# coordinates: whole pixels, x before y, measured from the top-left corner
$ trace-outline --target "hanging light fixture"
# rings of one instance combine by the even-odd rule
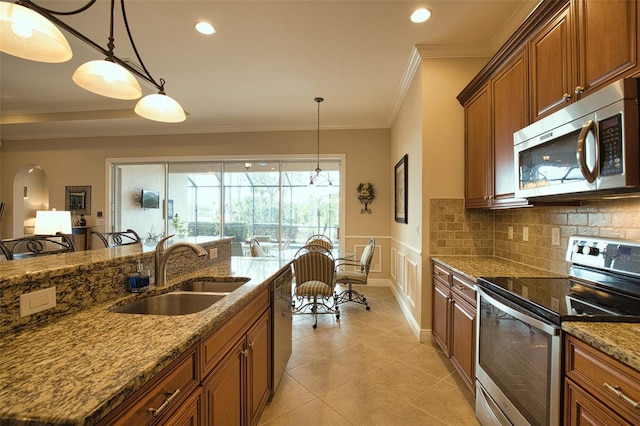
[[[91,7],[98,0],[90,0],[81,8],[68,12],[56,11],[42,7],[29,0],[19,0],[14,4],[0,0],[0,51],[22,58],[45,62],[63,62],[70,59],[72,55],[71,50],[65,38],[56,27],[60,27],[105,55],[105,60],[97,60],[88,62],[78,68],[71,79],[81,87],[96,94],[119,99],[139,99],[142,95],[142,90],[134,75],[147,81],[158,89],[158,94],[147,95],[139,101],[134,110],[139,115],[148,119],[164,122],[181,122],[187,118],[179,103],[165,94],[164,88],[165,82],[162,78],[159,83],[153,78],[145,66],[134,43],[126,16],[124,0],[120,0],[123,20],[128,36],[129,42],[140,64],[136,64],[143,72],[114,55],[115,46],[113,37],[115,0],[111,0],[110,29],[109,40],[106,49],[59,19],[56,15],[73,15],[81,13]],[[56,60],[47,60],[48,57],[60,58]],[[63,53],[66,47],[68,54]]]
[[[317,105],[317,165],[315,170],[315,174],[311,174],[309,185],[312,186],[319,184],[321,180],[326,180],[329,186],[332,186],[332,181],[328,177],[324,178],[321,174],[322,171],[319,164],[320,160],[320,103],[324,101],[324,99],[320,97],[313,98]]]

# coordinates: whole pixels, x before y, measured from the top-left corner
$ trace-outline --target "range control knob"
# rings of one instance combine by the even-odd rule
[[[588,253],[587,254],[594,256],[596,256],[600,254],[600,249],[599,249],[596,247],[589,247]]]
[[[573,250],[574,253],[581,254],[583,253],[584,246],[582,245],[574,245]]]

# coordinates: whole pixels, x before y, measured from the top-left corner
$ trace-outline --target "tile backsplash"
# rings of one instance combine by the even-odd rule
[[[568,240],[571,235],[587,235],[614,238],[640,240],[640,198],[616,199],[618,200],[586,201],[579,206],[536,207],[490,211],[486,210],[464,210],[464,199],[430,199],[430,255],[491,255],[566,275],[568,266],[564,259]],[[558,228],[560,236],[560,245],[552,245],[552,228]],[[528,227],[528,241],[523,241],[523,227]],[[509,227],[513,228],[513,238],[509,240]]]

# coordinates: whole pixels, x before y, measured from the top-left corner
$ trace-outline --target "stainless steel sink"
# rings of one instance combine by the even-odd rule
[[[217,293],[228,293],[237,289],[249,281],[249,278],[226,278],[222,279],[200,280],[188,283],[180,289],[181,291],[192,292]]]
[[[203,310],[225,297],[225,294],[182,293],[184,292],[173,292],[165,294],[154,296],[139,300],[133,302],[115,309],[115,312],[131,314],[166,315],[183,315],[195,313]]]

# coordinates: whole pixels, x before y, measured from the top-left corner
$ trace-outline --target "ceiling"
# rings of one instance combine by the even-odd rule
[[[326,0],[250,1],[127,0],[125,6],[131,31],[142,60],[156,81],[166,80],[165,92],[178,101],[188,114],[186,122],[174,124],[160,123],[138,117],[133,111],[136,101],[120,101],[93,94],[76,86],[71,80],[74,70],[85,61],[102,58],[102,54],[65,32],[74,53],[72,60],[62,64],[39,63],[0,54],[0,140],[78,137],[315,129],[317,125],[317,96],[326,98],[320,107],[321,128],[328,129],[390,128],[420,57],[491,56],[537,5],[535,0],[518,0],[330,1]],[[96,4],[82,14],[60,18],[104,47],[109,31],[109,0],[98,0]],[[115,54],[122,59],[135,59],[124,30],[119,7],[116,3]],[[57,11],[77,10],[85,1],[33,1]],[[423,24],[410,23],[409,16],[417,7],[428,7],[432,12],[432,18]],[[209,37],[194,31],[194,22],[207,19],[218,31]],[[143,95],[156,92],[154,86],[142,81]]]

